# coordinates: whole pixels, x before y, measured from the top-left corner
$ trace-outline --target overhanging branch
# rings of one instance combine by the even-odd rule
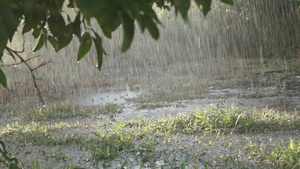
[[[15,58],[15,56],[20,59],[20,62],[16,63],[19,64],[24,63],[30,71],[34,84],[34,86],[36,89],[38,93],[37,94],[40,100],[43,105],[45,104],[44,100],[41,94],[41,92],[37,84],[37,79],[34,73],[34,71],[41,67],[42,66],[46,65],[46,64],[50,63],[50,61],[46,62],[43,62],[38,66],[34,68],[32,68],[28,63],[28,61],[34,58],[39,57],[37,56],[26,59],[25,59],[18,53],[22,53],[24,51],[24,47],[22,51],[17,51],[12,49],[8,47],[4,48],[7,50],[9,54],[13,54],[13,56],[11,57]],[[3,65],[6,66],[10,66],[8,65]],[[15,65],[17,64],[13,64],[11,65]]]

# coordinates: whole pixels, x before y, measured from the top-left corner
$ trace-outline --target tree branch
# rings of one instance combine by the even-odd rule
[[[46,63],[45,61],[43,62],[38,66],[32,69],[32,71],[34,71],[43,66],[51,62],[52,61],[47,61]]]
[[[3,64],[0,66],[13,66],[18,65],[24,63],[24,61],[27,62],[31,60],[32,59],[39,57],[41,55],[36,55],[38,56],[34,56],[27,59],[23,61],[17,63],[9,64]],[[17,52],[19,52],[18,50]]]
[[[12,49],[8,47],[4,48],[10,53],[12,53],[20,59],[22,61],[18,64],[24,63],[27,66],[30,71],[34,84],[34,86],[36,89],[38,93],[38,96],[42,104],[44,105],[45,103],[42,96],[39,88],[37,84],[37,79],[33,72],[34,71],[44,65],[45,65],[51,61],[41,63],[40,65],[34,68],[31,67],[28,63],[28,59],[25,60],[22,56],[19,55],[20,52],[21,54],[23,50],[24,52],[24,47],[22,51],[17,51]],[[31,58],[29,58],[29,60],[33,58],[35,58],[33,57]],[[14,57],[13,55],[12,57]]]

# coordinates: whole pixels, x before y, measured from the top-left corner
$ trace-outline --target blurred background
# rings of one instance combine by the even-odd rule
[[[237,0],[234,6],[224,5],[218,2],[214,2],[211,10],[205,18],[197,6],[193,4],[189,16],[189,23],[184,23],[180,16],[176,17],[173,11],[161,11],[157,9],[157,13],[162,23],[160,27],[160,37],[158,41],[153,40],[148,32],[142,33],[137,24],[134,40],[129,50],[125,53],[120,53],[120,46],[122,38],[122,28],[113,33],[112,39],[104,39],[104,46],[108,55],[104,56],[104,62],[101,72],[97,68],[96,50],[92,49],[84,59],[77,63],[78,39],[74,38],[70,45],[56,53],[50,44],[35,54],[31,52],[37,40],[32,38],[31,33],[23,36],[17,31],[11,46],[16,50],[22,50],[25,39],[25,51],[21,55],[25,58],[40,56],[30,60],[29,64],[34,67],[45,61],[52,61],[34,72],[38,79],[38,85],[47,104],[66,101],[70,97],[78,97],[89,93],[130,91],[167,93],[180,93],[172,96],[171,100],[200,98],[210,86],[225,88],[232,87],[246,89],[254,89],[266,86],[272,86],[280,88],[292,89],[299,84],[300,66],[300,12],[298,0],[284,0],[280,1],[266,0],[262,1],[252,0],[243,1]],[[0,87],[0,104],[40,104],[37,95],[30,72],[23,64],[2,67],[9,80],[10,91]],[[8,56],[4,56],[3,65],[12,64],[15,62]],[[99,28],[98,32],[102,33]]]

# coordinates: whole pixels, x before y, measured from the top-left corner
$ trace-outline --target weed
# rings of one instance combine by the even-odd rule
[[[284,148],[280,147],[273,149],[272,150],[270,153],[262,153],[263,158],[265,158],[264,162],[270,161],[271,162],[279,166],[281,167],[279,168],[299,168],[300,166],[300,141],[298,144],[294,144],[293,140],[291,140],[290,143],[290,147],[288,148]]]
[[[53,158],[57,160],[61,160],[65,161],[67,158],[66,154],[61,152],[61,148],[58,148],[56,152],[55,151],[54,155],[48,156],[46,156],[46,161],[49,159]]]
[[[110,114],[121,113],[123,111],[122,108],[123,107],[115,104],[106,104],[106,105],[98,110],[98,113],[101,114],[112,115]]]
[[[270,110],[262,112],[255,112],[251,114],[247,114],[243,110],[233,105],[221,109],[207,108],[201,111],[199,110],[178,114],[174,116],[162,116],[155,119],[149,119],[143,118],[121,122],[113,123],[100,123],[97,125],[90,123],[85,124],[77,123],[63,123],[47,125],[43,125],[35,122],[25,125],[21,125],[14,123],[2,129],[0,133],[3,137],[15,140],[20,143],[26,143],[30,142],[34,145],[44,146],[59,145],[67,145],[72,144],[79,145],[82,149],[92,151],[92,159],[95,165],[101,164],[104,168],[114,160],[123,155],[132,152],[140,159],[143,164],[152,164],[160,158],[167,160],[174,167],[182,164],[187,165],[191,156],[187,153],[188,149],[183,144],[179,154],[175,151],[168,154],[167,152],[156,151],[156,146],[158,138],[164,144],[177,143],[177,136],[181,135],[193,135],[197,134],[198,137],[194,139],[194,142],[205,143],[204,146],[213,148],[218,144],[213,140],[205,140],[202,136],[217,134],[246,133],[257,133],[266,131],[295,129],[300,127],[299,119],[297,114],[292,114]],[[290,143],[290,149],[281,149],[283,148],[274,149],[271,154],[267,154],[267,151],[260,150],[255,142],[247,141],[244,148],[240,149],[240,153],[237,158],[245,151],[249,152],[249,159],[256,158],[260,158],[265,162],[271,162],[283,167],[290,167],[289,165],[278,162],[285,161],[297,166],[297,160],[299,160],[299,144]],[[86,127],[100,127],[98,131],[91,134],[92,135],[73,133],[75,134],[68,134],[62,137],[55,137],[50,133],[62,129]],[[66,155],[59,150],[52,156],[46,158],[53,158],[63,160],[67,160]],[[233,160],[228,156],[223,156],[226,157],[223,162],[225,167],[237,160],[232,155]],[[232,143],[228,141],[220,145],[225,148],[232,147]],[[212,161],[206,160],[204,164],[211,166]],[[238,161],[236,165],[242,165],[243,161]],[[180,161],[183,156],[185,162]],[[131,162],[127,161],[127,165]]]
[[[155,142],[153,137],[149,137],[145,136],[141,141],[140,146],[141,148],[147,150],[147,151],[151,151],[154,150],[155,146]]]
[[[95,162],[97,167],[100,160],[105,160],[104,164],[103,162],[103,167],[105,167],[105,163],[106,163],[111,160],[115,159],[119,154],[118,149],[116,146],[112,145],[108,145],[104,147],[102,147],[102,146],[94,150],[92,156],[92,158]]]
[[[25,116],[25,119],[28,120],[35,120],[39,121],[41,120],[58,119],[62,119],[76,117],[87,117],[91,115],[96,114],[96,110],[94,107],[84,106],[78,106],[80,105],[73,106],[66,104],[61,104],[57,105],[54,105],[50,107],[39,107],[34,109]]]

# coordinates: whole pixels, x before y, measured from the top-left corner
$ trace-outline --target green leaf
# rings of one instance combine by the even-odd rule
[[[25,22],[23,27],[22,34],[24,34],[28,32],[33,28],[34,24],[33,22]]]
[[[100,71],[102,66],[103,60],[103,53],[104,55],[103,49],[102,42],[97,39],[93,38],[95,49],[96,47],[97,56],[98,64],[97,62],[98,68],[99,72]]]
[[[35,37],[33,38],[38,38],[41,32],[41,29],[39,28],[34,28],[34,32],[33,30],[32,35]]]
[[[103,0],[91,0],[87,2],[87,0],[75,0],[74,3],[76,4],[80,11],[83,15],[85,18],[89,18],[95,16],[95,15],[99,10],[101,6],[101,1],[105,1]]]
[[[45,43],[45,35],[42,33],[41,33],[38,39],[38,41],[32,51],[33,52],[35,52],[41,49]]]
[[[137,3],[131,0],[121,0],[122,3],[125,9],[125,10],[127,13],[131,18],[131,19],[135,19],[136,18],[140,15],[139,11],[139,7],[135,4]]]
[[[124,52],[129,48],[132,42],[134,35],[134,20],[131,19],[127,13],[124,13],[123,18],[123,37],[121,51]]]
[[[71,42],[72,38],[72,36],[67,36],[69,37],[64,37],[62,40],[61,38],[57,41],[58,43],[58,51],[65,47]]]
[[[145,14],[146,15],[150,16],[152,18],[158,23],[160,23],[159,18],[158,18],[156,13],[154,11],[152,7],[150,6],[144,5],[146,6],[142,6],[141,8],[142,10]]]
[[[6,46],[8,37],[6,30],[6,29],[1,21],[0,22],[0,62],[3,55],[3,52]]]
[[[107,55],[106,51],[104,50],[102,42],[102,38],[96,33],[98,32],[93,31],[96,37],[96,39],[100,44],[101,42],[102,49],[104,54]]]
[[[67,32],[65,29],[66,25],[62,15],[51,15],[49,19],[48,20],[48,24],[50,31],[54,37],[60,37],[64,36],[65,32],[66,34]]]
[[[106,53],[103,47],[102,43],[102,39],[94,30],[94,33],[96,37],[97,38],[93,38],[94,44],[96,48],[97,55],[98,65],[98,70],[100,71],[102,66],[103,60],[103,54],[107,54]]]
[[[68,45],[71,41],[73,37],[72,35],[73,31],[73,23],[72,23],[68,24],[69,25],[63,27],[63,31],[60,32],[62,33],[56,34],[58,35],[54,37],[52,36],[48,36],[48,38],[46,37],[50,43],[51,43],[55,50],[57,52]]]
[[[101,27],[102,30],[105,36],[110,39],[112,38],[112,33],[111,29],[110,29],[107,27]]]
[[[47,38],[48,40],[51,44],[55,50],[57,53],[59,49],[59,48],[57,40],[53,37],[52,36],[48,36]]]
[[[78,53],[77,60],[78,61],[84,57],[88,52],[90,49],[92,44],[92,40],[91,36],[88,32],[84,32],[81,37],[80,42]]]
[[[188,11],[190,7],[190,0],[175,0],[177,4],[177,8],[178,8],[181,15],[184,21],[188,21]]]
[[[159,36],[159,31],[156,24],[155,24],[151,18],[147,17],[144,18],[146,22],[146,26],[152,37],[156,40],[158,40]]]
[[[106,10],[99,13],[96,17],[97,21],[101,28],[104,34],[107,38],[111,38],[111,35],[112,31],[116,30],[120,25],[122,20],[121,21],[121,17],[119,15],[117,10],[113,10],[113,9],[111,10]]]
[[[28,10],[32,9],[36,0],[27,0],[25,1],[24,2],[24,6],[26,10]]]
[[[224,4],[234,5],[234,0],[221,0],[221,2],[226,3]]]
[[[73,33],[79,38],[80,38],[81,32],[80,23],[81,25],[80,17],[80,13],[78,13],[75,18],[75,19],[73,23]]]
[[[44,44],[47,48],[47,39],[48,33],[47,29],[43,28],[42,30],[45,37],[44,40]]]
[[[212,0],[195,0],[196,4],[200,7],[201,4],[202,8],[202,11],[205,17],[210,10],[211,10],[211,6]]]
[[[142,18],[137,18],[137,21],[139,25],[142,32],[143,33],[146,27],[146,22],[144,18],[145,16],[140,17]]]
[[[6,77],[4,73],[1,69],[0,67],[0,83],[6,88],[8,88]]]
[[[0,11],[0,17],[4,28],[5,26],[6,30],[6,33],[8,37],[9,41],[12,41],[13,36],[16,30],[18,25],[19,25],[19,16],[15,14],[19,14],[14,10],[12,9],[11,5],[15,4],[14,3],[10,4],[8,2],[2,1],[1,0]]]
[[[58,47],[58,51],[68,45],[71,41],[73,37],[72,34],[73,30],[73,26],[72,24],[74,23],[71,23],[66,26],[64,28],[63,34],[62,34],[57,37]]]
[[[65,0],[55,0],[55,1],[57,8],[61,9]]]

